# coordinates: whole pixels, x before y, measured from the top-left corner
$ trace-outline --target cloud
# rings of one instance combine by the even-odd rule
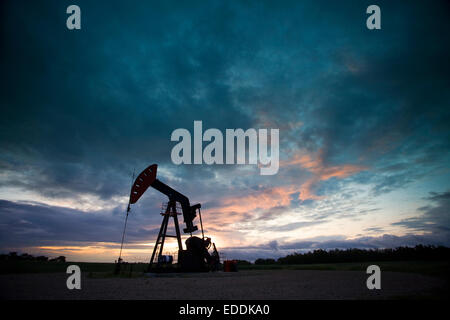
[[[75,259],[79,259],[84,256],[93,261],[95,260],[94,252],[99,252],[97,258],[112,260],[117,252],[123,225],[123,215],[111,215],[106,212],[89,213],[66,208],[48,206],[41,204],[15,203],[3,200],[0,203],[0,242],[2,251],[8,251],[12,249],[30,252],[44,252],[55,255],[60,254],[65,254]],[[316,249],[377,248],[389,248],[401,246],[413,246],[417,244],[450,245],[450,239],[448,233],[434,232],[423,234],[410,234],[403,236],[398,236],[387,234],[380,236],[349,238],[344,235],[311,238],[298,241],[292,240],[271,240],[264,244],[250,246],[243,244],[238,247],[223,247],[219,248],[225,257],[252,260],[259,258],[280,257],[293,252],[303,252]],[[126,235],[126,253],[130,260],[140,256],[139,261],[145,261],[152,248],[143,243],[153,243],[159,230],[159,224],[150,222],[148,218],[136,217],[131,212]],[[427,209],[425,216],[443,218],[444,227],[448,217],[440,215],[446,204],[449,198],[448,193],[433,193],[429,199],[438,202],[436,206]],[[293,223],[271,227],[271,231],[285,232],[301,228],[305,228],[326,222],[318,220]],[[223,233],[239,235],[231,229],[227,231],[223,224],[215,227],[213,222],[208,220],[207,232],[214,232],[216,238]],[[419,224],[409,225],[410,221],[400,222],[416,231],[424,231],[417,228],[429,225],[429,220],[422,220]],[[382,232],[382,228],[372,227],[370,231]]]
[[[338,178],[343,179],[367,169],[367,166],[348,164],[328,166],[324,164],[323,155],[323,150],[319,150],[316,154],[300,153],[296,154],[290,159],[281,164],[287,166],[298,166],[311,172],[314,175],[304,183],[298,191],[299,193],[299,199],[303,200],[314,199],[320,199],[321,197],[314,194],[314,189],[320,181],[325,181],[331,178]]]
[[[130,0],[126,4],[117,0],[109,3],[81,1],[84,28],[72,33],[65,28],[65,2],[52,1],[45,3],[2,1],[2,49],[0,53],[0,195],[7,202],[2,202],[2,230],[12,237],[0,236],[2,246],[41,241],[113,241],[127,200],[133,168],[138,172],[152,163],[158,163],[160,179],[185,194],[194,202],[201,202],[213,229],[230,230],[244,239],[244,228],[263,228],[264,223],[274,222],[274,228],[292,236],[294,230],[342,218],[371,219],[373,215],[396,211],[392,204],[376,204],[386,194],[404,193],[410,196],[434,190],[447,190],[450,158],[449,60],[447,54],[450,45],[446,38],[450,27],[447,1],[437,1],[432,4],[414,1],[405,6],[394,2],[383,3],[383,30],[369,32],[361,22],[366,6],[348,1],[327,4],[326,8],[316,2],[242,2],[146,3]],[[177,128],[192,130],[194,120],[202,120],[205,128],[280,128],[281,167],[276,177],[261,177],[253,166],[175,166],[170,160],[170,133]],[[391,226],[416,232],[449,228],[444,199],[419,199],[419,207],[430,201],[419,217],[413,211]],[[134,228],[129,240],[143,240],[159,224],[158,207],[167,198],[150,190],[133,208]],[[289,216],[293,223],[275,223],[277,216]],[[374,226],[370,231],[381,233],[384,229]]]
[[[301,182],[301,199],[314,198],[316,184],[331,177],[347,177],[379,163],[391,164],[399,154],[427,155],[434,166],[442,150],[448,150],[449,111],[445,106],[449,98],[442,89],[448,87],[448,63],[439,30],[449,29],[446,19],[423,19],[420,29],[404,18],[392,21],[387,16],[383,22],[397,31],[392,33],[382,31],[372,37],[352,19],[362,11],[348,1],[331,11],[318,9],[314,3],[289,4],[289,9],[263,2],[257,15],[253,5],[245,3],[200,5],[191,8],[160,5],[148,10],[149,5],[136,3],[126,7],[117,2],[112,6],[84,3],[88,27],[76,34],[59,27],[64,17],[56,14],[64,9],[63,3],[27,4],[32,10],[24,10],[24,4],[8,2],[4,5],[9,14],[4,20],[6,49],[2,51],[2,108],[0,165],[8,171],[10,177],[2,181],[4,186],[15,186],[51,197],[66,197],[71,194],[90,193],[105,199],[126,194],[127,182],[133,168],[143,168],[153,161],[171,168],[169,136],[173,129],[191,127],[194,120],[201,118],[206,126],[218,128],[247,128],[263,125],[281,128],[282,152],[308,150],[310,159],[292,158],[286,162],[301,161],[315,175],[310,180]],[[394,174],[379,182],[375,192],[388,192],[403,185],[409,179]],[[192,167],[179,171],[187,181],[192,174],[201,177],[212,174],[207,166]],[[410,12],[438,13],[443,4],[431,6],[415,3],[409,6]],[[390,12],[404,12],[403,5],[385,4]],[[240,173],[234,167],[227,166],[213,170],[230,170],[230,177]],[[114,26],[92,16],[100,15],[109,21],[123,21]],[[420,46],[412,46],[410,40],[413,36],[424,43]],[[325,20],[312,19],[308,11],[320,14]],[[15,24],[17,14],[23,17],[21,25]],[[298,20],[303,21],[303,28],[298,28]],[[427,85],[432,79],[433,87],[428,90]]]
[[[60,207],[53,207],[36,203],[16,203],[0,199],[0,248],[7,251],[9,247],[18,247],[66,245],[71,246],[81,243],[119,243],[125,217],[117,212],[112,214],[108,212],[88,212]],[[127,233],[127,242],[131,243],[144,240],[156,236],[159,230],[159,225],[142,224],[142,221],[130,218]]]
[[[402,226],[415,232],[425,232],[440,235],[446,237],[446,239],[450,241],[450,191],[440,193],[431,191],[429,197],[425,198],[430,202],[430,205],[419,208],[422,214],[408,218],[392,223],[395,226]]]
[[[373,232],[379,233],[384,232],[384,228],[378,227],[372,227],[364,229],[364,231]]]
[[[322,220],[315,220],[317,221],[312,221],[296,222],[278,226],[271,228],[272,231],[281,231],[279,232],[287,231],[298,230],[297,229],[309,227],[327,222],[328,221]]]

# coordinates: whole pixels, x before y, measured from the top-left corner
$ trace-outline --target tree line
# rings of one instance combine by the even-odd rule
[[[295,253],[276,259],[257,259],[254,263],[258,265],[281,264],[306,264],[329,263],[361,262],[378,261],[433,260],[450,261],[450,248],[442,246],[432,246],[418,245],[414,247],[400,247],[389,249],[359,249],[353,248],[342,250],[341,249],[327,250],[319,249],[303,253]]]
[[[54,258],[51,259],[45,256],[34,256],[27,253],[19,254],[16,252],[11,252],[8,254],[0,254],[0,261],[42,261],[59,262],[63,262],[67,261],[65,256],[61,256]]]

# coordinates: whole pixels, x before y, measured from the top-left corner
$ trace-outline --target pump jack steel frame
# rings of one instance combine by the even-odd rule
[[[178,213],[176,209],[176,201],[169,201],[165,213],[161,213],[164,217],[160,228],[156,243],[155,244],[148,268],[148,273],[155,269],[154,265],[156,264],[156,269],[160,267],[161,263],[160,257],[162,256],[164,246],[165,238],[167,237],[176,238],[178,243],[179,251],[183,250],[180,230],[178,220]],[[167,235],[167,229],[170,217],[174,218],[173,219],[176,233],[176,235]],[[155,258],[157,251],[158,255],[155,263]],[[159,253],[158,251],[159,247]]]

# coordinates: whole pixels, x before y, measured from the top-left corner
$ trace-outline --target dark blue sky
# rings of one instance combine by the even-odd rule
[[[116,256],[133,169],[139,172],[153,162],[159,164],[159,178],[189,196],[193,202],[202,202],[206,230],[229,257],[253,259],[262,256],[279,256],[292,251],[340,247],[388,247],[420,243],[449,245],[450,173],[449,40],[449,5],[447,1],[207,1],[32,1],[1,1],[0,172],[0,251],[18,250],[56,255],[62,253],[74,259],[113,260]],[[172,165],[170,133],[179,127],[193,131],[193,120],[203,120],[203,128],[278,128],[280,132],[280,170],[276,176],[261,176],[255,166]],[[165,197],[149,190],[133,209],[127,236],[129,259],[147,260],[160,222],[158,208]],[[66,8],[73,3],[81,6],[82,30],[71,31],[66,28]],[[366,28],[366,7],[372,3],[381,7],[382,29],[371,31]]]

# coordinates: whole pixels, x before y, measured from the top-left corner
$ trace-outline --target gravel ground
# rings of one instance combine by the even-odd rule
[[[49,274],[18,274],[0,275],[0,299],[165,299],[194,299],[198,300],[211,299],[231,299],[235,300],[250,299],[260,300],[269,299],[384,299],[404,297],[413,297],[429,296],[431,292],[435,294],[445,286],[442,279],[415,274],[392,272],[382,272],[381,282],[382,286],[381,290],[368,290],[366,286],[367,273],[358,271],[324,271],[302,270],[270,270],[266,271],[242,271],[237,273],[177,274],[136,278],[90,278],[82,275],[81,290],[68,290],[66,286],[67,273]]]

